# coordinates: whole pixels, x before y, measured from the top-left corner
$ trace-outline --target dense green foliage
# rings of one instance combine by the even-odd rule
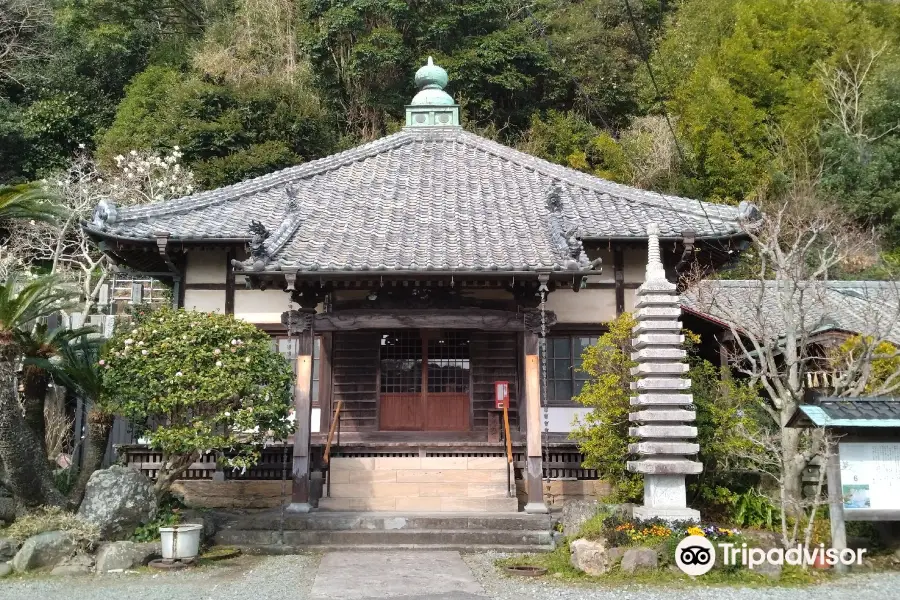
[[[463,107],[463,126],[571,167],[633,185],[721,202],[768,198],[798,174],[820,173],[823,196],[839,202],[861,222],[881,228],[891,249],[900,245],[900,11],[897,3],[820,0],[628,0],[482,0],[402,2],[398,0],[185,0],[164,5],[147,0],[40,0],[47,12],[0,68],[0,183],[23,183],[60,169],[82,143],[103,162],[130,150],[167,151],[178,145],[201,187],[219,186],[322,156],[396,130],[414,90],[412,75],[430,54],[450,73],[449,91]]]
[[[151,447],[162,450],[165,462],[174,473],[161,473],[157,480],[157,490],[162,491],[180,471],[195,461],[203,452],[228,450],[227,466],[243,469],[256,463],[262,443],[269,439],[284,439],[293,427],[287,419],[290,402],[291,367],[284,358],[270,347],[270,336],[254,326],[228,315],[167,309],[151,313],[128,328],[118,331],[105,347],[101,362],[104,368],[104,389],[114,396],[111,400],[116,412],[143,429]]]
[[[642,496],[643,477],[629,472],[622,457],[628,455],[628,444],[639,440],[629,436],[630,384],[635,379],[630,370],[638,364],[631,359],[632,330],[636,323],[631,313],[624,313],[609,324],[609,331],[584,352],[582,368],[590,377],[575,400],[593,410],[581,419],[571,434],[584,454],[586,467],[597,469],[599,477],[610,482],[613,486],[610,500],[617,502],[639,502]],[[736,499],[735,490],[748,487],[746,479],[739,481],[741,457],[752,452],[752,445],[746,433],[757,430],[759,399],[754,388],[722,376],[718,368],[699,357],[689,355],[690,369],[687,375],[691,380],[696,412],[697,438],[701,451],[697,459],[704,464],[703,474],[690,480],[691,491],[705,508],[714,508],[721,512],[729,511]],[[688,350],[699,341],[695,334],[686,331]]]

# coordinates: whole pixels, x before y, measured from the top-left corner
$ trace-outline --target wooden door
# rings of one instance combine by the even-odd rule
[[[380,364],[379,429],[391,431],[468,431],[471,427],[471,410],[469,336],[465,331],[400,330],[382,334]]]

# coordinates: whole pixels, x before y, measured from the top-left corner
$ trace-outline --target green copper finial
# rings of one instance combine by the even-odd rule
[[[430,55],[427,60],[427,64],[419,69],[415,75],[415,83],[420,90],[425,89],[444,89],[448,82],[448,76],[446,71],[442,68],[434,64],[432,57]]]
[[[454,101],[452,97],[444,91],[448,81],[447,72],[442,68],[434,64],[433,59],[429,55],[426,65],[418,69],[414,79],[419,91],[406,108],[406,127],[459,127],[460,123],[459,114],[459,107]]]
[[[420,90],[412,100],[410,105],[455,105],[454,100],[442,89],[448,84],[448,76],[446,71],[442,68],[434,64],[432,57],[428,56],[427,64],[419,69],[415,75],[415,82]]]

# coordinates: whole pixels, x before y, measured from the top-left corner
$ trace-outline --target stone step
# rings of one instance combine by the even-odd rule
[[[235,545],[242,549],[245,553],[267,555],[281,555],[300,554],[310,552],[347,551],[376,551],[421,550],[436,551],[434,550],[465,552],[485,552],[489,551],[526,554],[530,553],[549,552],[555,547],[551,544],[543,545],[507,545],[485,544],[465,544],[461,545],[451,544],[355,544],[351,545],[343,544],[294,546],[285,544],[257,545],[239,545]]]
[[[515,512],[518,508],[518,500],[514,497],[506,497],[505,490],[501,497],[490,498],[482,497],[449,497],[431,496],[427,497],[411,496],[360,497],[340,498],[335,497],[323,498],[319,499],[319,509],[325,511],[395,511],[418,512]]]
[[[263,513],[242,515],[225,515],[222,519],[220,529],[261,530],[314,530],[321,531],[344,530],[392,530],[415,529],[450,530],[484,530],[549,531],[551,522],[550,515],[529,514],[516,512],[472,514],[468,513],[413,513],[379,512],[314,512],[302,514],[285,513],[282,525],[280,511],[267,511]]]
[[[381,498],[392,497],[397,498],[404,497],[427,498],[447,497],[458,498],[504,498],[508,496],[507,484],[504,477],[503,481],[471,482],[445,482],[413,483],[379,482],[339,483],[333,481],[326,488],[327,495],[332,498]]]

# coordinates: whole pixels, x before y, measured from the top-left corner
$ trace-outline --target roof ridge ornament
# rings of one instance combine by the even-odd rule
[[[433,58],[429,56],[426,64],[417,70],[414,77],[415,84],[420,89],[406,108],[406,127],[459,127],[459,107],[451,96],[444,89],[450,81],[446,70],[434,63]]]

